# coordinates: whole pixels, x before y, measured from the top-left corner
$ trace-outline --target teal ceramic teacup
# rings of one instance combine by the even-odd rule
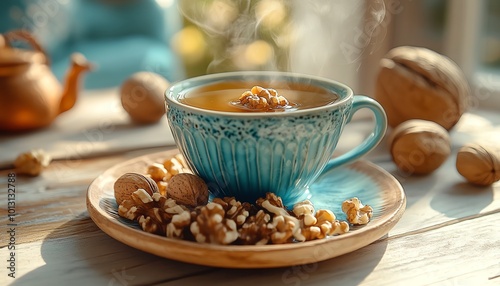
[[[345,85],[328,79],[314,76],[281,72],[260,72],[234,72],[214,74],[188,79],[174,84],[166,93],[166,112],[170,128],[177,146],[192,170],[206,182],[212,195],[216,197],[233,196],[238,200],[254,203],[257,198],[265,196],[265,192],[273,192],[282,198],[284,203],[289,206],[300,200],[306,199],[308,195],[308,188],[322,173],[355,160],[372,150],[381,140],[385,133],[387,124],[384,110],[377,102],[366,96],[354,95],[352,89]],[[197,90],[211,85],[232,82],[248,82],[247,90],[251,88],[256,81],[266,88],[273,88],[276,83],[284,84],[311,86],[329,91],[338,95],[338,99],[333,102],[317,107],[293,110],[284,112],[236,112],[220,111],[197,107],[185,103],[185,97]],[[336,147],[345,125],[349,122],[355,112],[365,107],[373,112],[375,120],[374,130],[363,142],[341,156],[332,158]],[[280,94],[286,97],[287,90],[277,89]],[[234,98],[238,99],[241,93],[235,92]]]

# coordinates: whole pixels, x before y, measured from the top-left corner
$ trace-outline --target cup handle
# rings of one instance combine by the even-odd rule
[[[386,114],[382,106],[376,101],[368,96],[360,95],[354,95],[352,109],[346,123],[350,122],[354,113],[363,108],[368,108],[375,114],[375,126],[373,132],[359,145],[347,152],[337,157],[330,160],[325,167],[322,173],[326,172],[341,165],[343,165],[353,161],[361,157],[375,148],[384,137],[387,127],[387,119]]]

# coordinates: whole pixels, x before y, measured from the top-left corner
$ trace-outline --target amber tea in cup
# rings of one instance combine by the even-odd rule
[[[179,101],[187,105],[203,109],[226,112],[261,112],[261,109],[254,109],[248,108],[239,104],[238,98],[245,92],[254,86],[259,86],[276,90],[279,94],[287,99],[289,103],[285,108],[280,108],[266,109],[265,112],[288,112],[298,110],[323,106],[334,103],[340,96],[330,90],[317,86],[301,83],[291,83],[275,81],[266,82],[248,81],[228,81],[226,82],[218,82],[185,90],[179,96]]]

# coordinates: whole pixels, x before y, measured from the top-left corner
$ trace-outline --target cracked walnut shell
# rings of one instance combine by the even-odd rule
[[[121,205],[125,200],[129,199],[132,194],[139,189],[143,189],[150,195],[160,192],[155,181],[148,177],[138,173],[125,173],[116,180],[114,184],[114,193],[115,199],[118,205]]]
[[[380,60],[380,68],[376,81],[375,99],[383,106],[386,112],[389,126],[394,127],[407,120],[414,119],[422,119],[435,122],[449,130],[456,124],[466,109],[470,90],[466,77],[456,63],[444,56],[426,48],[405,46],[395,48],[388,52],[384,58]]]
[[[471,183],[478,185],[485,186],[491,185],[495,182],[500,180],[500,150],[497,148],[483,144],[475,143],[469,143],[458,150],[456,161],[456,167],[458,172]]]

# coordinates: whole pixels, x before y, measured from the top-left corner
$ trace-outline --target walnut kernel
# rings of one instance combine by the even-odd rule
[[[251,204],[246,202],[242,203],[238,201],[233,197],[225,197],[223,198],[214,198],[212,202],[220,204],[224,208],[225,212],[225,216],[226,218],[234,220],[239,227],[244,224],[249,216],[252,208]]]
[[[167,171],[163,165],[164,164],[154,163],[147,167],[147,173],[155,182],[163,181],[167,174]]]
[[[49,165],[52,159],[45,151],[41,150],[33,150],[21,154],[15,159],[14,163],[15,169],[17,174],[22,175],[37,176],[41,173],[43,169]]]
[[[239,101],[242,105],[248,108],[254,109],[265,110],[271,109],[282,108],[288,106],[289,104],[288,100],[284,97],[278,94],[276,90],[272,89],[266,89],[260,86],[253,86],[250,91],[246,91],[240,96]]]
[[[230,219],[226,219],[224,210],[222,206],[212,202],[200,208],[200,211],[195,220],[190,226],[190,230],[197,242],[220,244],[225,245],[230,244],[238,239],[238,232],[236,223]]]
[[[345,200],[342,204],[342,211],[346,214],[348,222],[354,225],[363,225],[368,223],[372,217],[373,213],[372,207],[368,205],[363,205],[360,200],[356,196],[353,199]]]
[[[158,193],[151,195],[143,189],[139,189],[132,193],[129,199],[124,200],[118,207],[118,214],[123,217],[132,220],[136,220],[144,231],[151,233],[161,234],[165,234],[167,225],[171,220],[174,215],[184,212],[187,209],[175,204],[175,201],[166,198]]]
[[[271,220],[271,216],[263,210],[259,210],[255,215],[249,217],[245,223],[241,227],[238,231],[239,231],[239,240],[241,244],[250,245],[263,245],[267,244],[271,239],[272,229],[268,228],[268,224]]]

